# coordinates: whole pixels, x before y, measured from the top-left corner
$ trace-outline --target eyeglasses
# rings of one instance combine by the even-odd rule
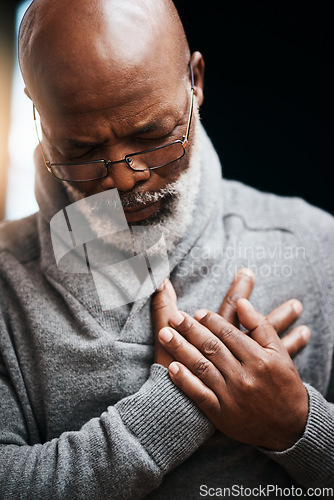
[[[108,176],[110,167],[116,164],[125,163],[134,171],[145,171],[158,169],[174,163],[182,158],[185,154],[187,148],[193,111],[194,99],[194,78],[193,71],[190,61],[189,64],[191,79],[191,102],[189,116],[187,124],[186,134],[181,139],[150,149],[125,155],[123,159],[115,161],[98,160],[76,163],[52,163],[46,160],[39,135],[38,131],[35,107],[33,103],[33,113],[35,126],[38,140],[45,167],[56,178],[61,181],[72,182],[86,182],[98,180]]]

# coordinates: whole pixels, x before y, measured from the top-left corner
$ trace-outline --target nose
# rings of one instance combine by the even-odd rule
[[[149,180],[151,176],[151,170],[139,171],[135,171],[131,169],[125,161],[124,162],[115,164],[111,164],[109,168],[109,173],[107,177],[101,180],[101,185],[104,190],[116,188],[120,191],[126,192],[130,191],[134,188],[137,183]]]

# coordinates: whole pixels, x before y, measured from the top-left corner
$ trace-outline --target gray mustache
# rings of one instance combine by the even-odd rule
[[[156,202],[160,200],[170,198],[178,195],[178,191],[171,183],[171,185],[161,189],[159,191],[145,192],[141,193],[139,192],[123,193],[119,193],[123,208],[130,208],[134,206],[143,205],[150,203]]]

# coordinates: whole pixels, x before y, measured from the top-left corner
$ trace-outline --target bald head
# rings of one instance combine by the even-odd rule
[[[93,94],[92,89],[101,88],[101,80],[109,90],[116,87],[129,86],[136,78],[137,84],[150,78],[153,61],[162,79],[169,72],[185,76],[188,61],[190,56],[187,42],[181,22],[172,1],[167,0],[72,0],[34,0],[22,21],[19,38],[19,55],[21,68],[28,92],[37,106],[43,108],[51,99],[57,107],[79,104],[81,97]]]

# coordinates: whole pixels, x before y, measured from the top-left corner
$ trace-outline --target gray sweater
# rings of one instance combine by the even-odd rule
[[[283,301],[295,297],[304,303],[304,312],[299,322],[308,324],[312,331],[311,343],[293,359],[309,393],[310,410],[304,435],[291,449],[278,453],[241,444],[215,431],[211,423],[171,381],[165,368],[154,363],[154,341],[150,313],[150,300],[146,299],[109,311],[102,312],[91,275],[63,273],[57,269],[50,242],[49,221],[54,214],[68,203],[61,184],[40,167],[37,172],[36,193],[41,212],[26,219],[2,224],[0,228],[0,499],[89,499],[158,498],[189,499],[200,498],[200,487],[225,488],[233,486],[254,487],[267,485],[315,487],[334,486],[334,429],[333,350],[334,270],[333,262],[334,222],[331,216],[299,199],[284,198],[262,193],[238,183],[222,180],[220,163],[212,146],[202,128],[202,180],[192,224],[170,257],[171,280],[177,292],[179,308],[191,314],[201,307],[217,310],[235,272],[241,266],[251,267],[258,276],[251,302],[262,312],[267,313]]]

